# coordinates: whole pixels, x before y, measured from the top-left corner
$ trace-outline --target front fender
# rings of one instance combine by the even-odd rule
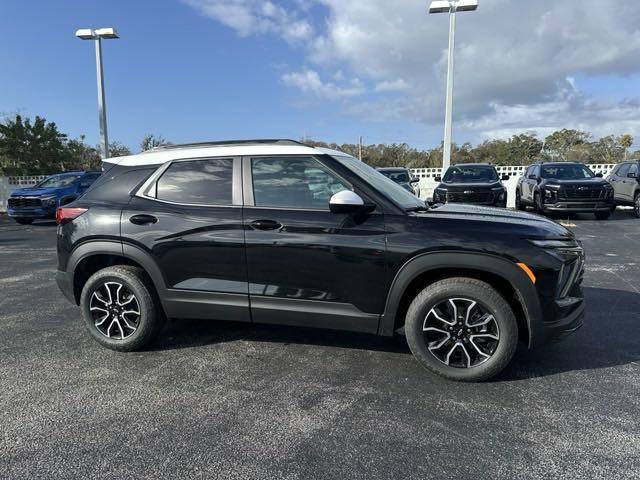
[[[384,312],[381,317],[378,334],[388,336],[394,333],[395,321],[403,294],[415,279],[426,272],[448,269],[474,270],[480,273],[490,273],[506,280],[514,289],[523,308],[526,318],[526,323],[531,344],[531,336],[535,329],[531,327],[542,320],[543,316],[539,298],[535,287],[523,271],[514,263],[504,258],[495,255],[478,253],[452,252],[439,252],[425,253],[412,258],[403,265],[397,273],[391,285],[387,298]]]

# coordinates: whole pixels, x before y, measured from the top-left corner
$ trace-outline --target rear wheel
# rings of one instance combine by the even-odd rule
[[[18,224],[23,225],[28,225],[33,223],[34,219],[33,218],[29,218],[20,217],[16,218],[15,219],[15,220]]]
[[[427,287],[415,297],[408,310],[405,325],[406,338],[412,353],[424,367],[441,376],[452,380],[463,381],[481,381],[490,379],[502,371],[511,360],[516,350],[518,338],[518,329],[516,319],[507,301],[493,288],[485,282],[468,278],[450,278],[435,283]]]
[[[610,211],[596,212],[595,215],[596,219],[599,220],[605,220],[609,219],[611,215],[611,211],[609,210]]]
[[[92,275],[83,287],[80,303],[85,324],[93,338],[105,347],[120,351],[133,351],[141,349],[150,344],[163,327],[164,319],[161,308],[157,305],[153,287],[149,280],[141,269],[125,265],[105,268]]]

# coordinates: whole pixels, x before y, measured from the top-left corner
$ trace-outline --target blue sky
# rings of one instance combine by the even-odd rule
[[[361,134],[367,143],[406,142],[420,148],[436,146],[440,142],[442,117],[443,53],[446,46],[445,17],[421,17],[425,2],[402,0],[397,2],[317,0],[258,1],[254,0],[81,0],[2,0],[0,7],[0,112],[44,116],[74,137],[85,134],[89,143],[97,143],[96,91],[93,43],[77,40],[72,33],[79,27],[116,26],[122,38],[104,43],[106,86],[110,140],[119,140],[135,150],[145,133],[159,133],[174,142],[255,137],[309,137],[338,142],[355,142]],[[548,19],[557,2],[541,0],[533,7],[514,0],[484,0],[479,12],[459,19],[455,141],[461,143],[530,129],[543,135],[555,128],[572,127],[591,129],[598,135],[629,132],[640,135],[639,71],[638,16],[635,8],[615,13],[593,12],[593,17],[576,18],[559,28]],[[572,31],[586,33],[595,28],[595,41],[607,47],[601,54],[583,38],[559,60],[551,52],[573,41]],[[513,17],[530,22],[515,28],[509,26]],[[479,44],[489,53],[501,48],[501,54],[478,55]],[[537,41],[525,41],[528,28]],[[504,18],[495,17],[498,5]],[[631,8],[635,0],[622,0]]]

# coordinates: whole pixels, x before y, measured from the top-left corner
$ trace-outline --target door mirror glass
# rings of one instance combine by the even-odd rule
[[[503,174],[501,178],[502,181],[508,181],[510,178],[510,176],[506,174]]]
[[[442,180],[442,176],[438,175],[434,177],[434,180],[437,182],[441,182]]]
[[[363,199],[356,193],[350,190],[344,190],[337,193],[332,196],[329,202],[330,211],[333,213],[342,214],[355,213],[374,210],[375,206],[365,203]]]

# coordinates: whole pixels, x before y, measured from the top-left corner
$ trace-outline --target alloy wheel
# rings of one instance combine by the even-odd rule
[[[640,194],[636,195],[634,207],[635,212],[634,212],[636,217],[640,218]]]
[[[124,340],[135,333],[140,323],[141,314],[139,302],[131,290],[126,286],[117,282],[105,282],[96,289],[91,296],[89,308],[96,329],[104,336],[116,340]]]
[[[476,301],[464,298],[449,298],[435,305],[426,316],[423,323],[423,333],[429,352],[439,361],[448,366],[458,368],[470,368],[478,366],[489,360],[496,351],[500,340],[500,334],[498,324],[493,314],[486,308],[480,305]]]

